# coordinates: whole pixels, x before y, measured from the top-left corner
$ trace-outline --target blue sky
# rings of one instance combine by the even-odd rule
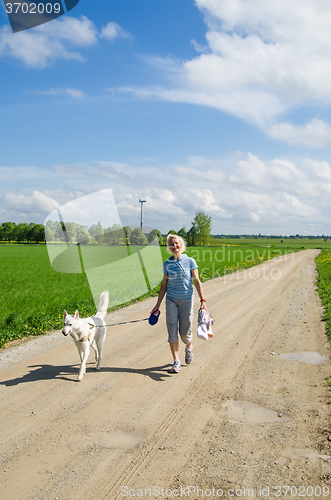
[[[140,220],[139,196],[145,199],[143,222],[164,232],[184,226],[189,229],[196,210],[202,210],[212,216],[214,234],[262,233],[267,234],[330,234],[331,182],[330,154],[331,52],[331,6],[327,0],[131,0],[96,1],[81,0],[76,8],[57,20],[21,33],[12,34],[3,4],[0,8],[0,222],[42,222],[55,207],[97,191],[112,188],[123,225],[138,225]]]

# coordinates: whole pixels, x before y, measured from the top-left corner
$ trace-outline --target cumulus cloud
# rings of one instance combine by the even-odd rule
[[[113,28],[114,34],[110,37],[110,27],[107,29],[108,24],[100,33],[94,23],[85,16],[78,18],[74,18],[67,15],[56,20],[52,21],[52,30],[49,31],[43,26],[36,27],[33,31],[23,31],[15,34],[14,37],[8,26],[6,26],[0,29],[0,57],[8,57],[16,59],[24,63],[25,66],[40,69],[44,68],[53,61],[59,59],[85,61],[79,50],[80,48],[96,45],[100,37],[113,41],[117,38],[122,38],[126,35],[130,35],[119,26],[115,22],[117,31]]]
[[[331,209],[331,168],[329,163],[309,158],[292,161],[286,158],[265,159],[252,154],[239,152],[220,158],[191,157],[181,164],[140,166],[110,162],[96,162],[84,165],[64,165],[47,172],[48,178],[43,181],[49,186],[45,190],[17,192],[17,188],[7,189],[0,204],[7,213],[0,215],[0,219],[18,222],[29,220],[40,222],[55,208],[50,198],[61,205],[82,196],[109,188],[112,190],[123,225],[140,225],[140,211],[139,198],[146,200],[144,207],[144,224],[149,227],[155,227],[166,233],[171,228],[178,230],[184,225],[189,229],[196,210],[203,210],[212,217],[214,234],[249,234],[254,233],[275,234],[331,234],[331,223],[328,215]],[[21,167],[20,176],[24,182],[24,171]],[[29,180],[32,172],[28,168],[26,175]],[[63,185],[76,187],[65,190]]]
[[[282,122],[271,126],[267,129],[267,133],[271,138],[299,146],[305,146],[311,148],[322,148],[331,146],[331,128],[329,124],[319,119],[315,118],[310,122],[303,126],[290,123]]]
[[[107,25],[102,28],[100,37],[103,38],[111,42],[115,41],[117,39],[128,39],[132,40],[133,38],[131,34],[123,29],[122,27],[115,22],[109,22]]]
[[[330,55],[331,49],[331,3],[327,0],[301,0],[299,8],[296,0],[194,0],[203,15],[207,27],[205,47],[193,42],[199,55],[190,60],[181,62],[179,74],[168,72],[169,61],[165,61],[163,70],[172,78],[172,84],[160,87],[136,88],[122,88],[144,98],[191,103],[212,107],[234,115],[258,126],[273,138],[293,144],[312,147],[323,147],[329,144],[329,124],[324,126],[316,120],[301,127],[290,126],[288,137],[280,116],[304,105],[331,106],[331,87],[329,83],[331,75]],[[154,65],[160,69],[160,58],[155,58]],[[317,131],[322,129],[323,139],[319,139]],[[148,61],[153,64],[151,57]]]
[[[40,217],[40,214],[44,214],[48,213],[58,207],[59,205],[57,202],[45,194],[36,190],[30,195],[19,194],[11,193],[5,193],[3,199],[6,208],[6,212],[9,213],[15,212],[21,216],[22,216],[23,214],[24,218]]]

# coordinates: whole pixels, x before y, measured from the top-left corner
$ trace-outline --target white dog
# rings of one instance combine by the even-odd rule
[[[90,345],[95,350],[96,370],[100,369],[102,354],[102,349],[106,334],[106,327],[104,321],[107,311],[109,296],[108,291],[101,293],[99,307],[95,316],[83,319],[79,318],[79,314],[77,309],[74,315],[68,315],[66,311],[64,311],[64,326],[62,333],[66,336],[71,335],[78,349],[81,360],[81,364],[78,376],[78,381],[82,380],[83,375],[86,370],[86,364],[89,354]]]

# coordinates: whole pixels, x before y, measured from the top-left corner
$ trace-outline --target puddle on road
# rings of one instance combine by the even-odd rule
[[[323,460],[325,462],[330,462],[331,460],[331,456],[329,455],[324,455],[320,454],[318,450],[310,449],[286,449],[281,452],[282,454],[283,455],[288,457],[292,459],[308,459],[315,464],[319,464],[319,460]]]
[[[280,357],[284,359],[301,361],[304,362],[311,364],[319,364],[327,359],[318,353],[314,352],[298,352],[300,353],[295,353],[281,354]]]
[[[223,409],[231,421],[232,420],[241,422],[258,423],[263,423],[285,421],[290,421],[289,417],[283,416],[279,416],[280,414],[278,412],[266,409],[259,405],[250,402],[242,401],[230,401],[223,405]]]
[[[120,431],[112,431],[98,437],[97,442],[100,445],[107,448],[117,448],[128,449],[136,447],[144,441],[144,437],[137,434],[128,432]]]

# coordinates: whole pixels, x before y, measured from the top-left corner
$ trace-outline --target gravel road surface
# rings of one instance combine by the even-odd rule
[[[322,308],[316,289],[315,250],[306,250],[287,257],[281,257],[249,270],[212,280],[204,284],[207,305],[215,320],[213,340],[203,341],[194,336],[194,362],[186,367],[181,345],[182,369],[179,374],[168,374],[172,361],[166,337],[165,314],[162,308],[158,324],[152,327],[145,321],[107,328],[101,372],[95,371],[92,353],[82,382],[76,381],[79,362],[78,353],[72,340],[57,332],[0,350],[1,431],[0,442],[0,499],[5,500],[79,500],[109,500],[127,498],[218,498],[222,497],[263,498],[331,498],[331,451],[330,390],[325,380],[331,376],[330,351],[322,320]],[[145,319],[155,303],[155,299],[149,299],[108,315],[107,323]]]

